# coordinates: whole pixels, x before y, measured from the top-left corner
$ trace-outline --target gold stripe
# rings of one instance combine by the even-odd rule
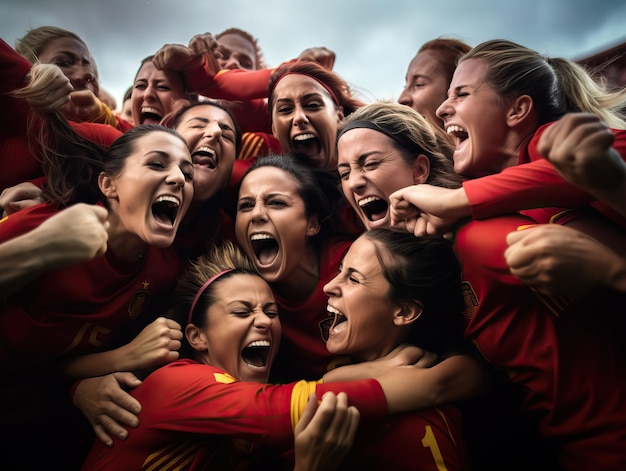
[[[258,154],[259,151],[263,143],[263,139],[261,137],[251,133],[244,133],[242,136],[241,148],[236,159],[241,160],[245,160]]]
[[[295,429],[296,425],[300,419],[307,404],[310,395],[315,392],[316,385],[322,381],[315,382],[302,380],[297,383],[292,390],[290,410],[292,429]]]
[[[144,462],[141,469],[144,471],[151,471],[180,470],[186,468],[193,459],[197,451],[203,444],[203,442],[191,443],[184,442],[174,444],[163,448],[149,455]]]

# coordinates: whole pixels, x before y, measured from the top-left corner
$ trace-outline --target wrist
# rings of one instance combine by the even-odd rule
[[[460,186],[460,188],[455,189],[451,192],[450,203],[450,207],[452,211],[455,218],[460,219],[471,216],[471,210],[470,203],[464,188]]]

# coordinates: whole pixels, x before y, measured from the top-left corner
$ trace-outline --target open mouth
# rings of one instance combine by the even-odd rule
[[[451,125],[446,128],[446,131],[453,139],[457,148],[463,142],[469,137],[468,133],[464,129],[459,126],[455,125]]]
[[[267,366],[271,343],[266,340],[258,340],[260,341],[255,341],[246,346],[241,353],[241,357],[248,366],[252,368],[264,368]]]
[[[276,240],[270,234],[255,234],[250,237],[250,243],[256,258],[261,265],[267,265],[273,262],[276,258],[278,256],[279,246]]]
[[[153,215],[156,220],[161,223],[173,226],[175,221],[181,204],[179,199],[173,196],[164,195],[158,197],[153,203],[151,209]]]
[[[157,109],[150,107],[145,107],[141,109],[140,122],[144,124],[149,123],[160,123],[163,117],[161,113]]]
[[[330,331],[335,329],[341,324],[347,321],[348,320],[346,316],[341,313],[340,311],[333,307],[329,305],[327,305],[327,311],[331,314],[333,315],[331,324],[328,329],[330,333]]]
[[[214,149],[207,147],[201,147],[193,152],[192,156],[192,161],[194,165],[204,166],[210,169],[216,169],[218,161],[217,155]]]
[[[319,154],[321,151],[321,145],[319,140],[314,134],[310,133],[302,134],[293,137],[292,142],[292,151],[295,153],[299,153],[311,156]]]
[[[369,221],[377,221],[383,219],[387,215],[388,211],[389,205],[387,201],[374,196],[371,196],[358,201],[358,205],[365,214]]]

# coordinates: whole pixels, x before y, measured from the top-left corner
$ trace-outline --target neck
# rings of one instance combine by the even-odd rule
[[[109,224],[108,235],[108,250],[110,250],[120,259],[130,262],[135,262],[141,260],[147,252],[149,248],[148,244],[136,235],[132,234],[127,231],[116,213],[110,212],[108,219]]]
[[[319,262],[317,254],[314,250],[309,249],[304,257],[300,261],[297,267],[285,277],[285,279],[274,283],[272,287],[280,297],[287,301],[302,301],[309,297],[317,287],[320,277]]]

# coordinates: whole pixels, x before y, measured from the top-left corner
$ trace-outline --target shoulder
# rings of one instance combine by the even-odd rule
[[[24,209],[2,219],[0,219],[0,226],[1,240],[6,241],[23,234],[37,227],[43,222],[59,212],[59,209],[49,204],[43,203]]]

